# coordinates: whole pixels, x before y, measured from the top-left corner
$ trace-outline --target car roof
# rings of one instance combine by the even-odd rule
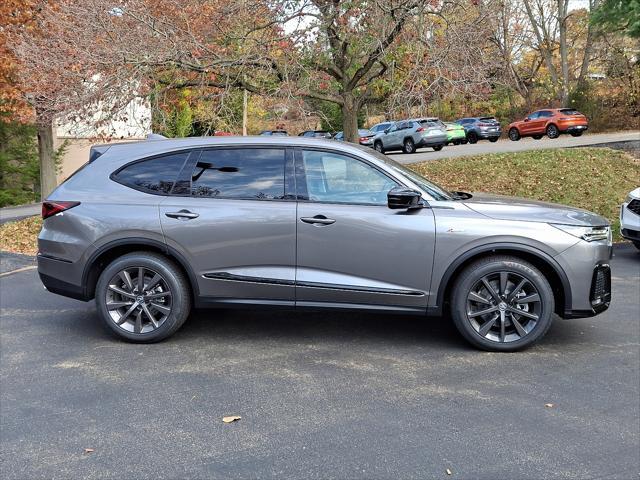
[[[221,146],[281,146],[286,147],[301,146],[329,148],[362,153],[360,149],[354,149],[348,144],[340,144],[328,139],[322,138],[291,136],[224,136],[222,137],[196,137],[161,139],[152,139],[128,142],[95,145],[91,148],[99,150],[102,154],[96,158],[96,162],[103,158],[119,158],[134,159],[193,148],[203,148]]]

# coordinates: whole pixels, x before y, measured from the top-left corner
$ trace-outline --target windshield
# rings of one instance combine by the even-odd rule
[[[431,182],[412,170],[398,163],[387,156],[376,151],[370,148],[357,145],[356,147],[381,160],[386,165],[396,172],[408,178],[436,200],[454,200],[456,196],[439,186]]]

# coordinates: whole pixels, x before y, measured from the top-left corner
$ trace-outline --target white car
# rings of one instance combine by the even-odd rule
[[[637,188],[630,192],[621,206],[620,215],[621,235],[625,238],[632,241],[635,247],[640,250],[640,188]]]

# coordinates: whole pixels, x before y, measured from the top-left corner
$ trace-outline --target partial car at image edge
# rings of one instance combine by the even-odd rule
[[[640,250],[640,187],[630,192],[621,206],[620,211],[620,232],[624,239],[630,240],[637,249]]]

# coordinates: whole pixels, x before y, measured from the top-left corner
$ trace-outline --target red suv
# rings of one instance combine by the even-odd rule
[[[576,138],[588,129],[588,120],[583,114],[572,108],[561,108],[559,109],[548,109],[536,111],[528,116],[523,120],[511,123],[508,127],[508,136],[513,141],[518,141],[521,137],[530,136],[536,139],[540,139],[546,134],[550,139],[558,138],[561,133],[569,133]]]

